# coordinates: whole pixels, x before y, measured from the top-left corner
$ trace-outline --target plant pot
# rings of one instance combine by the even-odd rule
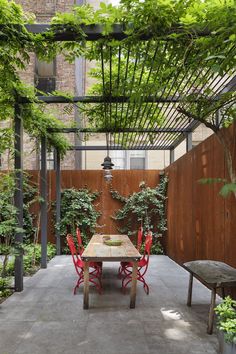
[[[219,343],[219,353],[222,354],[236,354],[236,344],[234,343],[229,343],[225,341],[224,333],[223,331],[219,331],[218,333]]]

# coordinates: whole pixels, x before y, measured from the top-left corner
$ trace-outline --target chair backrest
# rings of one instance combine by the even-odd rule
[[[142,276],[143,275],[146,273],[146,272],[148,268],[150,252],[151,252],[152,240],[152,232],[150,231],[149,230],[145,238],[145,246],[144,253],[140,261],[141,266],[143,270]]]
[[[74,242],[73,236],[70,234],[69,233],[66,237],[67,243],[69,247],[72,257],[75,268],[77,273],[79,274],[78,267],[78,262],[80,259],[80,257],[77,252]]]
[[[84,250],[84,248],[81,235],[81,234],[80,230],[77,226],[76,231],[78,246],[78,250],[80,255],[82,255],[82,254]]]
[[[140,226],[139,230],[138,228],[137,241],[137,249],[139,252],[142,245],[143,231],[143,230],[142,226]]]
[[[144,253],[149,256],[151,251],[152,243],[152,232],[150,231],[148,231],[145,241],[145,251]]]

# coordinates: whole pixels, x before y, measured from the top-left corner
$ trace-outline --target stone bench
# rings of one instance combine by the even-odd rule
[[[217,261],[205,260],[197,260],[184,263],[183,266],[190,274],[188,292],[187,305],[191,307],[192,298],[192,294],[193,276],[210,289],[211,289],[211,301],[208,320],[207,329],[207,334],[212,334],[213,329],[214,311],[215,306],[216,294],[217,290],[220,289],[223,299],[225,296],[225,288],[232,287],[236,287],[236,269],[222,262]]]

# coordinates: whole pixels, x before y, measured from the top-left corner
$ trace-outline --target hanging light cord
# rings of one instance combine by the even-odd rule
[[[107,152],[107,156],[109,156],[109,133],[106,133],[106,138]]]

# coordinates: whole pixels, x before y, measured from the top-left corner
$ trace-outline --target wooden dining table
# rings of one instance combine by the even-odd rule
[[[140,260],[141,256],[127,235],[106,235],[94,234],[83,253],[81,257],[84,262],[84,295],[83,308],[88,310],[89,306],[89,262],[133,262],[132,277],[130,295],[130,308],[135,308],[136,295],[137,279],[137,273],[138,261]],[[104,243],[104,236],[109,236],[111,240],[121,240],[122,244],[119,246],[109,246]]]

